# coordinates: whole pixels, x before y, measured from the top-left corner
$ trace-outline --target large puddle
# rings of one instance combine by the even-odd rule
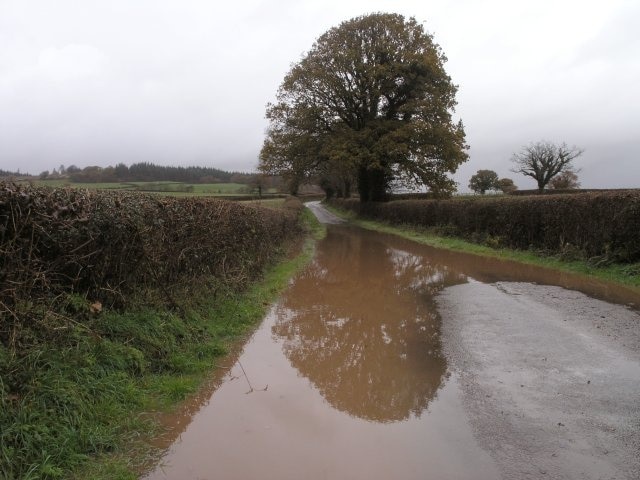
[[[168,448],[159,466],[145,478],[150,479],[387,479],[391,478],[492,479],[500,477],[490,456],[477,444],[463,408],[458,383],[448,366],[441,343],[441,322],[433,296],[445,287],[465,283],[472,279],[480,282],[515,281],[557,285],[581,291],[604,300],[628,304],[639,301],[635,291],[580,277],[508,262],[433,249],[396,237],[344,226],[329,226],[327,237],[319,243],[315,260],[293,281],[269,314],[214,392],[198,398],[173,420],[173,438],[165,438]]]

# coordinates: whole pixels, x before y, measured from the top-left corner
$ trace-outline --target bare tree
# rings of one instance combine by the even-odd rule
[[[557,145],[547,141],[539,141],[522,148],[521,152],[514,154],[511,159],[515,166],[511,171],[518,173],[534,178],[537,182],[539,192],[543,191],[552,178],[565,171],[569,171],[576,172],[572,165],[572,161],[583,153],[583,150],[575,146],[570,147],[565,143]]]

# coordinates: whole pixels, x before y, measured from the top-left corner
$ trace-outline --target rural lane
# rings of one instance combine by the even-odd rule
[[[320,201],[306,202],[305,206],[311,210],[321,223],[328,224],[338,224],[345,223],[345,221],[329,211],[325,207],[321,205]]]
[[[461,390],[464,408],[478,443],[490,455],[504,479],[554,478],[559,479],[640,479],[640,315],[637,305],[618,305],[595,299],[574,290],[525,282],[505,282],[483,283],[471,279],[466,283],[445,288],[435,297],[442,322],[442,342],[451,372],[456,376]],[[307,204],[322,223],[338,223],[342,221],[317,202]]]

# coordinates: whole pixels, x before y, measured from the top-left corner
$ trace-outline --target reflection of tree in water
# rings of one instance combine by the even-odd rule
[[[320,245],[315,262],[299,277],[281,300],[274,333],[284,339],[284,351],[295,368],[312,382],[333,407],[364,419],[380,422],[397,421],[420,415],[435,395],[446,372],[446,362],[441,351],[440,336],[440,321],[432,298],[434,293],[446,284],[461,283],[465,277],[428,263],[428,259],[393,247],[371,233],[340,228],[331,231]]]

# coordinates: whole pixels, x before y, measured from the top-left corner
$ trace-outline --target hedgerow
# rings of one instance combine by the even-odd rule
[[[39,328],[55,327],[56,320],[47,316],[43,309],[53,312],[64,310],[71,298],[80,296],[103,308],[123,308],[132,292],[151,289],[164,291],[167,302],[172,303],[171,290],[177,286],[203,278],[214,277],[239,287],[258,275],[285,238],[297,232],[297,213],[284,210],[280,212],[221,200],[164,197],[128,192],[94,191],[71,189],[53,189],[4,183],[0,186],[0,314],[4,318],[0,330],[0,339],[5,345],[17,343],[15,324],[33,324]]]
[[[247,330],[262,305],[254,312],[246,305],[235,307],[235,294],[256,278],[292,238],[299,236],[300,202],[292,198],[279,210],[213,199],[164,197],[132,192],[95,191],[41,188],[0,182],[0,479],[70,478],[73,471],[88,462],[89,456],[115,450],[149,421],[131,414],[145,408],[148,401],[143,389],[175,401],[193,390],[216,356],[224,352],[224,339]]]
[[[599,261],[634,262],[640,260],[640,191],[620,191],[576,194],[515,197],[510,196],[439,200],[403,200],[384,203],[361,203],[356,200],[332,200],[331,205],[356,212],[360,216],[384,221],[398,225],[403,224],[424,227],[436,227],[439,232],[506,247],[521,249],[534,249],[552,253],[565,253]]]

